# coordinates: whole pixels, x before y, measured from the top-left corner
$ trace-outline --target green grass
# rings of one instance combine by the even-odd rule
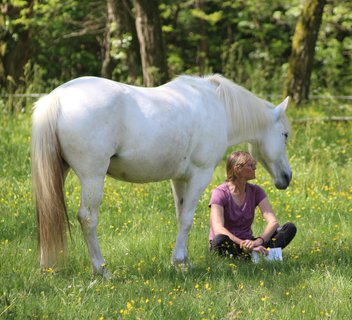
[[[352,312],[352,176],[351,123],[321,122],[295,123],[296,118],[349,114],[352,106],[340,106],[334,101],[331,105],[312,105],[303,110],[290,110],[289,115],[292,121],[293,134],[288,145],[288,153],[294,174],[291,186],[286,191],[279,191],[274,188],[268,175],[260,166],[257,170],[257,183],[263,186],[280,221],[294,221],[298,228],[298,233],[291,245],[285,249],[283,262],[261,262],[255,265],[250,262],[218,258],[210,255],[207,248],[209,210],[207,206],[212,188],[224,180],[224,161],[216,170],[212,181],[199,202],[189,240],[189,254],[195,268],[184,273],[178,272],[171,266],[170,259],[177,231],[173,201],[169,182],[140,185],[123,183],[107,178],[98,231],[101,248],[113,277],[108,281],[92,276],[87,251],[76,217],[80,188],[77,178],[71,173],[66,184],[66,194],[71,225],[72,238],[68,242],[69,249],[68,262],[62,269],[54,272],[40,273],[37,255],[35,218],[31,192],[29,147],[30,135],[30,116],[26,113],[13,116],[1,113],[0,125],[0,319],[339,319],[350,319]],[[258,213],[254,229],[258,231],[262,228],[263,222]]]

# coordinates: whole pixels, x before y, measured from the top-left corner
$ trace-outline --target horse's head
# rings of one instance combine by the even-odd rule
[[[272,110],[273,121],[273,125],[268,128],[259,136],[257,140],[250,142],[249,149],[253,157],[262,164],[265,169],[269,172],[275,183],[275,186],[279,189],[285,189],[289,186],[292,176],[292,172],[288,160],[286,152],[286,143],[289,133],[289,124],[285,115],[285,111],[288,104],[288,97],[283,102]]]

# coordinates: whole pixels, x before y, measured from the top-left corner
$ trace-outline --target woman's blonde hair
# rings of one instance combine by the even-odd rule
[[[253,159],[249,152],[241,151],[236,151],[231,153],[227,160],[226,169],[227,177],[226,181],[229,182],[233,182],[236,180],[235,167],[243,167],[249,160]]]

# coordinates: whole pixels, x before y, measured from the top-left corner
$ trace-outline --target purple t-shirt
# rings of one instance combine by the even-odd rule
[[[210,202],[209,207],[213,204],[221,205],[224,209],[224,227],[237,237],[243,240],[252,238],[252,231],[251,226],[254,219],[255,209],[260,202],[266,197],[264,190],[259,186],[247,183],[246,186],[246,194],[244,203],[240,206],[237,205],[232,196],[227,181],[213,190]],[[210,223],[209,241],[213,239],[215,235]]]

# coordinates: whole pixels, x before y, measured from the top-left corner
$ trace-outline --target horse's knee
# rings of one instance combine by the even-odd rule
[[[100,205],[102,196],[101,188],[94,189],[91,184],[86,184],[82,183],[82,191],[81,202],[77,217],[82,229],[83,233],[87,236],[91,234],[96,234],[96,229],[98,222],[98,209]]]
[[[78,213],[77,218],[82,228],[86,230],[87,229],[92,229],[96,228],[97,224],[97,215],[88,211],[84,209],[80,209]]]
[[[194,214],[182,214],[184,215],[180,216],[179,223],[180,227],[185,231],[189,231],[190,230],[193,223],[193,218]]]

